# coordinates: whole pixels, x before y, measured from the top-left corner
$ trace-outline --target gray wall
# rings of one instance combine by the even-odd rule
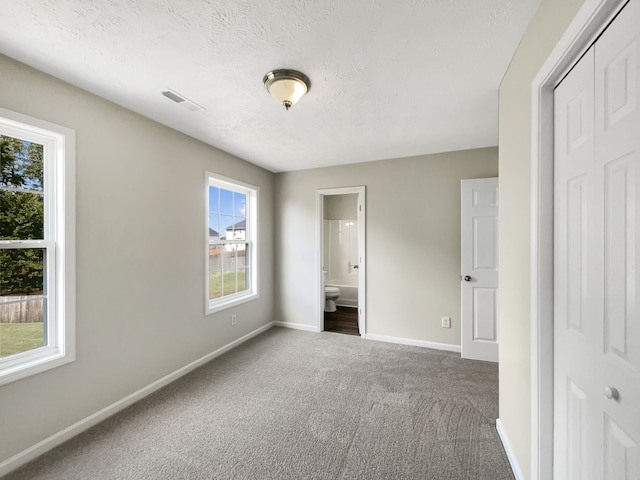
[[[0,106],[76,130],[77,152],[77,358],[76,362],[0,387],[0,462],[166,375],[273,320],[273,229],[274,221],[273,174],[0,55]],[[210,170],[260,187],[260,299],[217,314],[204,317],[204,170]],[[230,327],[230,313],[237,313],[238,325]]]
[[[317,285],[316,258],[319,247],[317,243],[316,189],[366,185],[367,333],[456,345],[460,345],[460,179],[498,176],[497,148],[479,149],[276,174],[276,287],[275,320],[314,326],[317,318]],[[452,329],[441,329],[441,316],[452,316]]]
[[[530,471],[531,401],[530,376],[530,252],[531,144],[531,82],[582,4],[583,0],[542,0],[525,34],[500,87],[500,122],[499,131],[500,171],[499,181],[500,195],[500,223],[499,227],[500,257],[499,261],[500,279],[499,313],[500,319],[500,419],[521,468],[527,479]]]

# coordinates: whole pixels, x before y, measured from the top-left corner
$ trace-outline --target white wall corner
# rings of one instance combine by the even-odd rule
[[[497,418],[496,423],[496,429],[505,451],[514,475],[516,480],[525,480],[525,476],[523,474],[505,431],[502,426],[501,420]]]

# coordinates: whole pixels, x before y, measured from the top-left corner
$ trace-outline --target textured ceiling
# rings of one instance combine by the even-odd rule
[[[498,85],[539,0],[73,0],[1,0],[0,52],[249,161],[275,172],[497,145]],[[311,78],[310,93],[287,113],[268,95],[261,82],[264,73],[277,68],[299,69]],[[170,87],[207,110],[194,113],[182,108],[159,93]]]

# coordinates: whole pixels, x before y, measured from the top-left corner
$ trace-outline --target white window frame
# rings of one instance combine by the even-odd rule
[[[45,282],[48,300],[46,311],[47,345],[0,359],[0,386],[68,363],[75,360],[75,131],[71,129],[8,110],[0,108],[0,133],[43,145],[45,223],[43,240],[0,240],[0,248],[46,248]]]
[[[206,170],[205,175],[205,264],[205,288],[204,292],[205,306],[205,315],[221,311],[255,299],[259,298],[258,287],[258,261],[259,253],[258,230],[258,207],[259,187],[210,172]],[[247,198],[245,215],[246,221],[246,239],[242,241],[232,241],[226,243],[247,243],[249,250],[249,282],[250,286],[247,290],[216,299],[209,299],[210,278],[209,261],[209,190],[211,186],[246,194]]]

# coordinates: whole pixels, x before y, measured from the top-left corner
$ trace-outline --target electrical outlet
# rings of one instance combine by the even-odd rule
[[[451,317],[442,317],[441,320],[442,324],[442,328],[451,328]]]
[[[237,318],[236,314],[232,314],[234,315],[231,315],[231,325],[233,326],[237,324]]]

